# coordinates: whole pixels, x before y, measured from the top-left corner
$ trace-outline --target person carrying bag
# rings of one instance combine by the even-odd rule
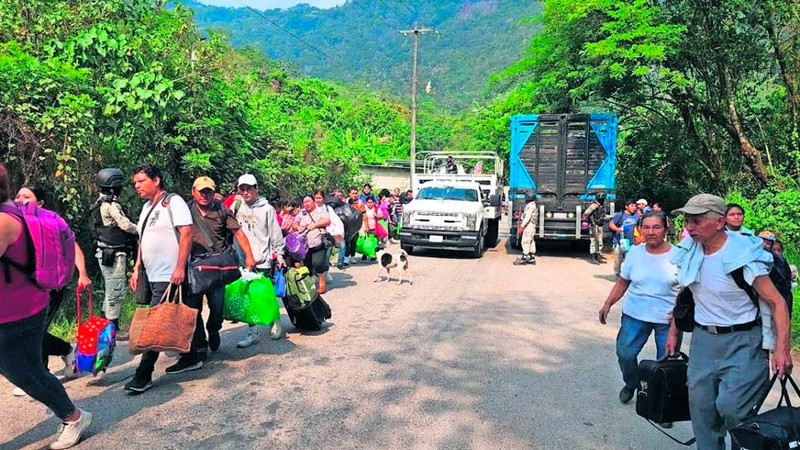
[[[170,284],[158,304],[150,308],[134,342],[133,336],[130,344],[132,348],[131,353],[142,353],[146,351],[186,353],[190,350],[196,324],[197,310],[183,303],[183,290],[181,286]]]

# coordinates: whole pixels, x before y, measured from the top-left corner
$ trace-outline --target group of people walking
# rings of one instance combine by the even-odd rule
[[[691,338],[688,372],[689,409],[698,449],[724,449],[726,432],[757,412],[753,409],[767,394],[770,370],[781,376],[790,374],[792,369],[790,338],[791,280],[775,274],[786,262],[774,248],[775,232],[764,230],[757,237],[741,226],[742,206],[733,204],[726,205],[723,199],[709,194],[701,194],[691,198],[685,206],[672,212],[684,216],[686,237],[676,246],[665,241],[670,225],[667,215],[659,210],[644,212],[635,220],[634,226],[642,244],[632,242],[620,267],[617,280],[598,313],[599,321],[605,325],[611,307],[622,299],[622,316],[616,342],[616,352],[624,384],[618,396],[622,403],[630,402],[639,384],[637,370],[638,356],[650,336],[654,335],[657,358],[677,354],[681,346],[682,334],[674,323],[673,310],[680,291],[688,289],[694,299],[694,327]],[[739,286],[734,275],[737,270],[742,273],[748,289]],[[634,217],[636,203],[629,203],[625,215]],[[731,210],[738,213],[731,225]],[[664,428],[672,427],[672,423],[663,423]]]
[[[97,173],[95,179],[100,195],[91,208],[92,223],[97,242],[96,256],[105,283],[104,316],[117,327],[117,341],[127,340],[127,333],[119,328],[120,307],[126,296],[127,285],[135,292],[138,304],[156,306],[170,286],[181,288],[187,286],[187,264],[194,258],[233,249],[242,268],[269,275],[288,266],[305,266],[316,276],[318,293],[328,290],[326,277],[334,247],[338,249],[338,268],[343,270],[355,263],[356,243],[360,235],[373,234],[385,245],[394,238],[381,224],[385,221],[390,229],[397,229],[403,205],[412,199],[409,193],[383,191],[375,197],[367,183],[360,193],[354,186],[345,193],[337,188],[327,195],[321,191],[303,197],[301,202],[279,202],[279,211],[259,194],[259,185],[254,174],[243,174],[238,179],[235,191],[227,198],[222,198],[213,179],[202,175],[193,182],[189,200],[170,192],[160,168],[146,163],[137,167],[128,176],[118,169],[106,168]],[[48,406],[64,422],[51,448],[67,448],[76,444],[92,419],[91,414],[76,407],[57,378],[46,369],[49,355],[60,355],[65,362],[64,377],[73,376],[76,347],[46,332],[64,297],[64,290],[43,290],[28,272],[33,256],[18,205],[32,202],[45,207],[45,193],[33,186],[23,186],[12,198],[8,171],[0,164],[0,249],[4,274],[0,278],[0,373],[16,386],[15,395],[28,395]],[[198,311],[190,350],[165,370],[168,375],[201,369],[209,353],[220,349],[225,285],[193,293],[185,288],[184,303]],[[153,387],[153,373],[160,353],[146,350],[142,355],[133,377],[123,388],[131,394],[141,394]],[[122,186],[132,179],[135,193],[145,201],[136,223],[129,219],[119,201]],[[285,237],[293,233],[303,236],[308,250],[303,260],[294,260],[286,250]],[[90,287],[83,251],[75,244],[78,290]],[[260,327],[249,326],[247,338],[237,343],[238,348],[248,347],[260,341]],[[270,338],[281,339],[283,332],[279,318],[269,325]],[[202,315],[204,297],[209,309],[207,322]],[[134,258],[133,270],[128,281],[129,258]],[[357,225],[346,230],[343,218]]]

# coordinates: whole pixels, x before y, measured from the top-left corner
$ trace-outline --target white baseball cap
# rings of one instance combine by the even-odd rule
[[[639,204],[644,204],[646,207],[648,204],[648,202],[644,199],[640,199],[636,202],[637,206]]]
[[[241,186],[242,185],[257,186],[257,181],[254,175],[250,174],[245,174],[241,176],[240,176],[237,183],[237,187]]]

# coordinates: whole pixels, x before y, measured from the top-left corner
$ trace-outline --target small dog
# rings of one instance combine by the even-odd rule
[[[390,271],[391,269],[399,267],[400,272],[398,284],[402,284],[404,273],[408,274],[408,282],[413,285],[413,281],[411,273],[409,269],[409,263],[407,251],[401,250],[397,253],[390,253],[384,250],[378,252],[377,259],[380,267],[375,279],[374,282],[379,281],[382,271],[386,269],[387,275],[386,279],[387,281],[391,278]]]

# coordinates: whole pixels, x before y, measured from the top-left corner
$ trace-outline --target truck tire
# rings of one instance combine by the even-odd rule
[[[405,251],[408,255],[412,255],[414,247],[410,245],[406,245],[401,243],[401,250]]]
[[[481,257],[483,253],[484,243],[484,239],[478,239],[476,245],[473,249],[471,253],[472,257],[477,259]]]
[[[499,219],[496,219],[488,221],[488,228],[486,236],[484,238],[484,245],[485,249],[490,249],[496,246],[499,234]]]

